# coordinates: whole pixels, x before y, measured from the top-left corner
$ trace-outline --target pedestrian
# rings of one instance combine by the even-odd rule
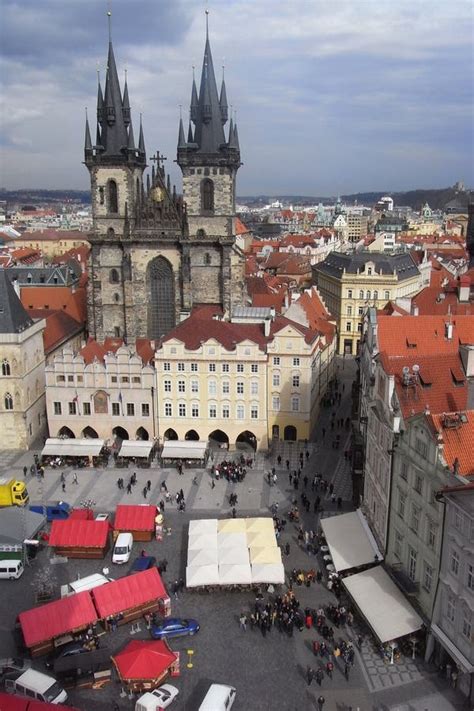
[[[120,707],[117,702],[114,702],[113,711],[120,711]]]
[[[60,479],[63,484],[65,481],[65,474],[66,473],[62,472],[61,473]]]
[[[131,494],[132,492],[132,486],[130,482],[129,482],[127,486],[127,494]]]
[[[342,497],[339,496],[337,499],[337,508],[340,509],[342,508]]]
[[[215,486],[215,482],[213,478],[211,481],[211,489],[214,489],[216,485]]]
[[[179,585],[178,580],[175,580],[175,581],[172,586],[172,593],[173,593],[176,600],[179,599],[179,594],[178,596],[179,589]]]
[[[324,696],[320,695],[317,700],[318,706],[318,711],[323,711],[323,707],[325,703],[325,699]]]
[[[247,628],[247,619],[246,615],[242,612],[239,618],[240,629],[245,632]]]
[[[321,686],[322,681],[324,677],[324,674],[321,668],[318,668],[315,675],[316,680],[319,686]]]
[[[308,488],[307,487],[308,481],[308,476],[305,474],[304,478],[303,476],[304,489]]]
[[[347,681],[349,681],[350,666],[349,663],[346,662],[344,666],[344,675]]]
[[[148,480],[146,485],[147,491],[150,491],[151,489],[151,482],[152,481]]]
[[[288,471],[290,468],[290,462],[287,458],[286,463],[286,467]]]
[[[277,460],[278,466],[282,465],[281,464],[282,459],[281,455],[278,455]]]
[[[308,665],[306,672],[307,681],[307,685],[310,686],[314,677],[314,673],[313,669],[309,666]]]
[[[133,472],[131,479],[132,486],[133,484],[134,486],[137,482],[137,477],[136,472]]]
[[[273,475],[273,485],[276,485],[277,483],[277,475],[275,472]]]
[[[329,678],[332,679],[333,667],[334,669],[333,663],[330,661],[329,660],[326,664],[326,672]]]
[[[24,477],[26,479],[28,469],[26,465],[23,467],[23,471]]]
[[[78,484],[78,480],[77,473],[74,473],[73,476],[73,483],[77,485]]]
[[[65,492],[66,490],[66,485],[64,481],[62,484],[62,491]]]
[[[146,486],[143,489],[143,496],[146,500],[147,496],[148,490]]]
[[[234,506],[232,509],[232,518],[234,518],[235,520],[236,516],[236,510]]]

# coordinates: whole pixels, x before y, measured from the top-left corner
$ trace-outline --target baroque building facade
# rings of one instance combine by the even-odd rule
[[[90,173],[93,221],[93,229],[89,236],[91,247],[88,294],[88,319],[90,335],[101,341],[108,337],[122,338],[126,341],[141,338],[159,339],[189,313],[194,305],[206,303],[219,304],[227,311],[244,299],[244,255],[236,244],[235,189],[236,173],[241,164],[237,127],[231,117],[227,135],[228,110],[225,80],[218,93],[209,39],[207,35],[199,94],[193,78],[188,136],[186,141],[182,119],[179,124],[178,163],[183,173],[183,196],[178,196],[165,173],[159,153],[153,156],[151,173],[144,179],[146,155],[143,127],[140,122],[139,140],[135,142],[127,81],[122,92],[118,76],[112,43],[109,44],[105,90],[98,86],[96,142],[93,146],[88,118],[85,131],[85,164]]]

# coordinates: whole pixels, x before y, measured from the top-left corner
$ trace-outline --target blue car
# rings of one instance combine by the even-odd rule
[[[130,569],[130,573],[141,572],[150,568],[154,567],[156,563],[156,558],[153,556],[141,556],[136,558],[132,565]]]
[[[153,624],[151,628],[151,636],[155,639],[169,638],[188,635],[191,636],[195,634],[199,631],[200,627],[199,623],[193,619],[169,618],[157,624]]]

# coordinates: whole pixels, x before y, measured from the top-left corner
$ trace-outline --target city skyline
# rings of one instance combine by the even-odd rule
[[[379,189],[401,190],[416,187],[442,187],[462,179],[468,187],[473,184],[472,79],[469,74],[472,58],[472,8],[469,2],[409,3],[338,2],[329,9],[319,3],[254,3],[244,0],[210,6],[210,36],[216,75],[224,63],[229,100],[237,111],[243,166],[239,174],[238,193],[334,194]],[[38,7],[32,2],[5,2],[2,45],[4,107],[0,140],[3,147],[1,186],[88,189],[87,171],[81,166],[85,109],[88,105],[91,124],[95,128],[96,62],[104,82],[108,35],[105,3],[68,3],[65,8],[47,0]],[[121,80],[127,68],[133,119],[136,129],[142,112],[148,157],[158,148],[168,157],[166,168],[180,188],[181,180],[175,161],[180,103],[187,122],[193,63],[199,76],[205,36],[204,4],[143,0],[138,14],[133,3],[116,0],[112,5],[112,37]]]

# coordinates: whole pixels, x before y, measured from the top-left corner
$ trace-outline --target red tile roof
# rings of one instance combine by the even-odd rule
[[[42,258],[41,254],[39,251],[29,247],[24,247],[13,250],[11,253],[12,258],[17,262],[20,262],[26,264],[31,264],[38,261]]]
[[[474,303],[459,302],[458,295],[458,288],[455,286],[448,285],[445,287],[431,286],[424,289],[418,294],[412,298],[412,305],[418,307],[418,315],[439,315],[451,313],[453,315],[474,315]],[[470,284],[469,277],[466,284]]]
[[[83,330],[85,325],[75,320],[64,311],[60,311],[44,309],[30,309],[28,312],[33,319],[46,319],[46,325],[43,334],[44,351],[47,355],[56,349],[62,344]]]
[[[21,240],[28,241],[36,240],[39,241],[43,240],[54,241],[79,240],[88,241],[88,234],[89,233],[77,230],[67,230],[46,229],[42,230],[30,231],[25,232],[19,237],[14,238],[17,241]],[[27,214],[40,214],[31,212]]]
[[[49,546],[59,548],[103,548],[107,545],[107,541],[109,532],[109,523],[105,521],[67,519],[69,520],[57,520],[53,521],[49,540]]]
[[[86,291],[83,287],[78,287],[56,286],[36,285],[34,286],[22,286],[21,291],[21,301],[26,310],[33,309],[45,309],[63,311],[80,323],[85,323],[87,318]]]
[[[453,334],[451,340],[445,339],[445,325],[448,319],[444,316],[405,316],[401,318],[393,319],[387,316],[380,315],[378,319],[378,336],[379,350],[386,353],[390,357],[412,356],[425,355],[430,356],[434,355],[458,353],[459,343],[474,344],[474,319],[470,316],[459,315],[452,318]]]
[[[450,468],[453,468],[457,459],[458,473],[463,476],[470,476],[474,475],[474,410],[470,411],[438,414],[439,415],[431,415],[429,418],[434,429],[438,434],[440,443],[443,442],[443,455],[446,462]],[[449,422],[452,426],[446,426]]]
[[[251,230],[241,221],[239,217],[235,217],[235,229],[236,235],[249,234],[250,234]]]
[[[121,338],[107,338],[102,344],[91,337],[89,337],[86,345],[78,353],[83,357],[86,364],[92,363],[96,357],[99,362],[103,362],[105,356],[109,353],[115,353],[124,343]],[[135,349],[137,353],[142,360],[144,364],[148,364],[153,360],[154,354],[154,349],[152,343],[149,339],[136,339]]]

